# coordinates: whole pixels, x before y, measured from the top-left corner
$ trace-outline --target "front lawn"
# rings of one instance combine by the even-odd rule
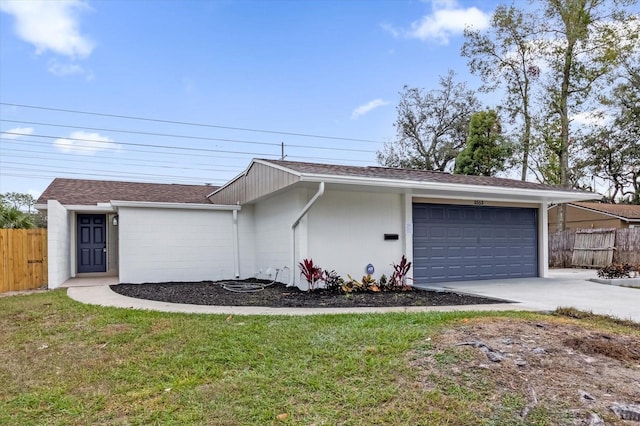
[[[485,400],[495,384],[478,375],[468,375],[468,383],[453,383],[448,378],[435,376],[425,387],[425,371],[415,362],[418,357],[434,349],[430,340],[449,329],[505,318],[511,321],[543,321],[579,323],[573,319],[560,319],[528,313],[450,313],[331,315],[298,317],[249,317],[158,313],[82,305],[67,298],[63,290],[38,294],[0,298],[0,424],[142,424],[264,425],[269,424],[331,425],[412,424],[481,424],[509,420],[510,424],[528,424],[528,419],[518,414],[527,402],[526,393],[521,399]],[[638,328],[587,319],[581,321],[589,326],[638,339]],[[443,352],[443,369],[470,357],[467,348],[461,353]],[[532,419],[538,424],[559,424],[554,410],[540,410]]]

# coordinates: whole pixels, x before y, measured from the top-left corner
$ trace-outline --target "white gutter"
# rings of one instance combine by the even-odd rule
[[[291,262],[290,277],[289,281],[288,286],[293,286],[295,279],[296,264],[295,245],[295,231],[299,223],[309,210],[321,196],[323,196],[325,189],[325,183],[320,181],[318,189],[316,193],[303,208],[291,226],[291,247],[292,245]]]
[[[146,208],[176,209],[193,210],[208,210],[229,211],[231,210],[236,211],[241,209],[241,207],[237,205],[228,205],[206,204],[184,203],[154,202],[126,201],[113,200],[109,203],[114,207],[123,207]]]
[[[232,229],[234,249],[234,269],[235,277],[237,280],[240,276],[239,265],[239,258],[240,254],[239,247],[238,219],[238,211],[233,209],[232,214]]]

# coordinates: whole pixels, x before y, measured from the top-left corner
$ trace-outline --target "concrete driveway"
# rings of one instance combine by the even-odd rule
[[[559,307],[573,307],[578,309],[640,322],[640,289],[614,286],[595,283],[587,280],[596,277],[596,270],[568,269],[558,269],[550,271],[548,278],[513,279],[494,281],[481,281],[444,283],[442,287],[451,290],[496,298],[505,299],[519,303],[518,308],[523,308],[537,310],[553,310]]]

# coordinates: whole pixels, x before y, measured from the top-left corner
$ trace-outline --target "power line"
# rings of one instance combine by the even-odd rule
[[[100,141],[91,139],[81,138],[63,137],[59,136],[36,134],[31,133],[27,136],[54,139],[60,139],[72,141],[90,142],[96,144],[103,144],[107,149],[110,144],[116,145],[137,146],[149,147],[163,149],[169,149],[204,152],[219,153],[228,153],[249,155],[270,156],[274,156],[274,154],[264,153],[255,153],[243,151],[219,150],[214,149],[198,148],[186,147],[168,146],[152,144],[147,144],[116,141]],[[4,134],[22,136],[25,134],[13,132],[4,132]]]
[[[36,175],[23,173],[5,173],[4,171],[0,172],[0,176],[23,177],[50,180],[57,178],[69,176],[79,176],[83,177],[88,176],[93,176],[105,180],[112,180],[106,178],[112,178],[112,179],[149,183],[177,183],[203,185],[203,181],[194,179],[192,180],[183,178],[175,180],[142,178],[124,175],[84,173],[70,172],[61,173],[56,171],[46,170],[41,170],[35,171],[31,169],[12,167],[7,167],[3,170],[14,170],[35,173],[43,172],[47,174]],[[207,179],[206,183],[211,183],[211,181]]]
[[[280,147],[282,143],[277,143],[253,141],[218,138],[171,134],[147,132],[141,131],[125,130],[67,125],[60,124],[25,121],[4,119],[0,118],[0,121],[7,122],[34,125],[90,130],[122,133],[175,138],[189,139],[222,142],[226,142],[263,145]],[[293,144],[285,144],[286,147],[290,147],[325,150],[354,152],[371,153],[376,151],[357,149],[333,147],[313,146]]]
[[[215,153],[215,155],[207,154],[199,154],[179,152],[169,152],[155,151],[143,149],[137,149],[127,148],[126,153],[133,152],[155,155],[185,156],[189,157],[208,158],[240,159],[241,160],[246,161],[246,157],[227,155],[224,153]],[[50,141],[39,141],[21,138],[19,139],[12,139],[0,136],[0,141],[4,141],[4,144],[11,143],[22,145],[23,144],[33,144],[51,146]],[[70,149],[88,152],[95,151],[95,149],[89,146],[77,145],[70,147]],[[264,155],[264,156],[277,158],[280,156],[273,154]],[[63,153],[66,155],[81,155],[86,156],[82,154]],[[257,153],[246,153],[248,155],[253,156]],[[37,135],[29,135],[38,137]],[[121,144],[120,142],[114,142]],[[91,157],[95,157],[93,154]]]
[[[165,152],[144,150],[128,149],[125,152],[137,152],[158,155],[169,155],[174,156],[176,155],[202,158],[204,155],[179,152]],[[318,161],[344,162],[345,158],[333,158],[327,157],[286,155],[288,159],[299,159],[309,161],[310,159]],[[4,138],[0,136],[0,140],[10,143],[26,143],[42,145],[49,145],[49,143],[44,141],[36,141],[22,138],[18,139]],[[255,157],[261,157],[265,158],[270,157],[275,159],[280,158],[280,155],[272,154],[267,154],[251,152],[242,152],[241,155],[247,155]],[[93,151],[92,147],[84,146],[79,146],[73,145],[72,149],[76,150]],[[28,136],[61,139],[72,139],[62,137],[44,136],[33,134]],[[372,164],[378,164],[374,161],[366,160],[351,160],[354,162]],[[235,152],[233,151],[215,151],[215,158],[221,157],[224,153]],[[246,157],[230,156],[224,156],[223,158],[241,159],[246,161]],[[121,142],[112,142],[123,145],[128,145],[127,143]],[[85,139],[83,141],[92,142],[98,142],[93,140]],[[171,149],[170,147],[161,146],[162,148]],[[155,147],[155,145],[148,145],[151,147]],[[3,133],[10,134],[8,131]],[[177,148],[180,149],[188,149],[186,148]],[[84,139],[77,139],[82,141]],[[143,146],[148,146],[143,144]]]
[[[118,165],[131,166],[144,167],[148,168],[169,169],[189,171],[193,171],[198,170],[204,172],[224,172],[233,171],[238,169],[241,167],[225,166],[228,167],[232,167],[232,170],[223,170],[207,168],[183,167],[163,165],[154,165],[135,163],[130,162],[126,160],[115,159]],[[58,162],[70,163],[78,163],[78,159],[66,158],[68,159],[54,158],[47,156],[38,156],[37,160],[54,160]],[[15,154],[11,154],[9,159],[18,158],[34,159],[34,156]],[[99,157],[101,158],[110,159],[107,157]],[[108,164],[102,160],[100,161],[106,164]],[[123,164],[123,161],[127,161],[128,162]]]
[[[93,112],[30,105],[0,102],[1,105],[52,111],[88,115],[134,120],[173,124],[222,129],[240,131],[273,134],[334,140],[362,142],[379,144],[383,142],[366,139],[362,139],[310,134],[268,130],[237,127],[188,122],[132,116]]]
[[[197,177],[190,177],[144,173],[130,172],[123,173],[115,177],[126,175],[141,176],[166,179],[170,178],[174,179],[187,179],[195,181],[208,182],[212,179]],[[109,170],[91,169],[91,171],[98,172],[102,172],[99,174],[88,172],[69,172],[68,170],[50,169],[41,169],[45,172],[67,174],[82,175],[105,176],[114,176],[109,174],[114,172],[114,170]],[[31,163],[27,163],[4,161],[0,161],[0,164],[7,164],[11,165],[6,169],[13,170],[21,170],[33,172],[35,171],[32,169],[18,168],[12,166],[36,166]],[[227,182],[223,180],[215,180],[218,182]]]
[[[0,153],[1,157],[6,152],[14,152],[32,154],[38,154],[38,158],[46,158],[63,161],[75,161],[73,160],[66,160],[52,157],[52,156],[59,157],[66,157],[70,156],[84,158],[86,160],[87,156],[83,154],[67,153],[47,153],[43,154],[41,151],[14,149],[3,147]],[[189,163],[193,166],[214,167],[236,169],[236,170],[241,167],[211,163]],[[116,161],[120,163],[124,161],[136,161],[125,158],[118,158],[110,156],[91,155],[90,159],[100,159]],[[166,161],[154,159],[155,160],[145,159],[145,161],[152,163],[176,164],[176,161]],[[33,158],[33,155],[25,156],[10,154],[7,156],[17,157]],[[139,165],[147,167],[157,167],[153,165],[135,164],[131,163],[128,165]]]

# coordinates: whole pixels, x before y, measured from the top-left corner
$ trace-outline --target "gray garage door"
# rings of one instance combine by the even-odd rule
[[[413,230],[414,276],[416,283],[431,283],[455,281],[531,277],[538,277],[537,248],[537,209],[433,204],[413,204]]]

